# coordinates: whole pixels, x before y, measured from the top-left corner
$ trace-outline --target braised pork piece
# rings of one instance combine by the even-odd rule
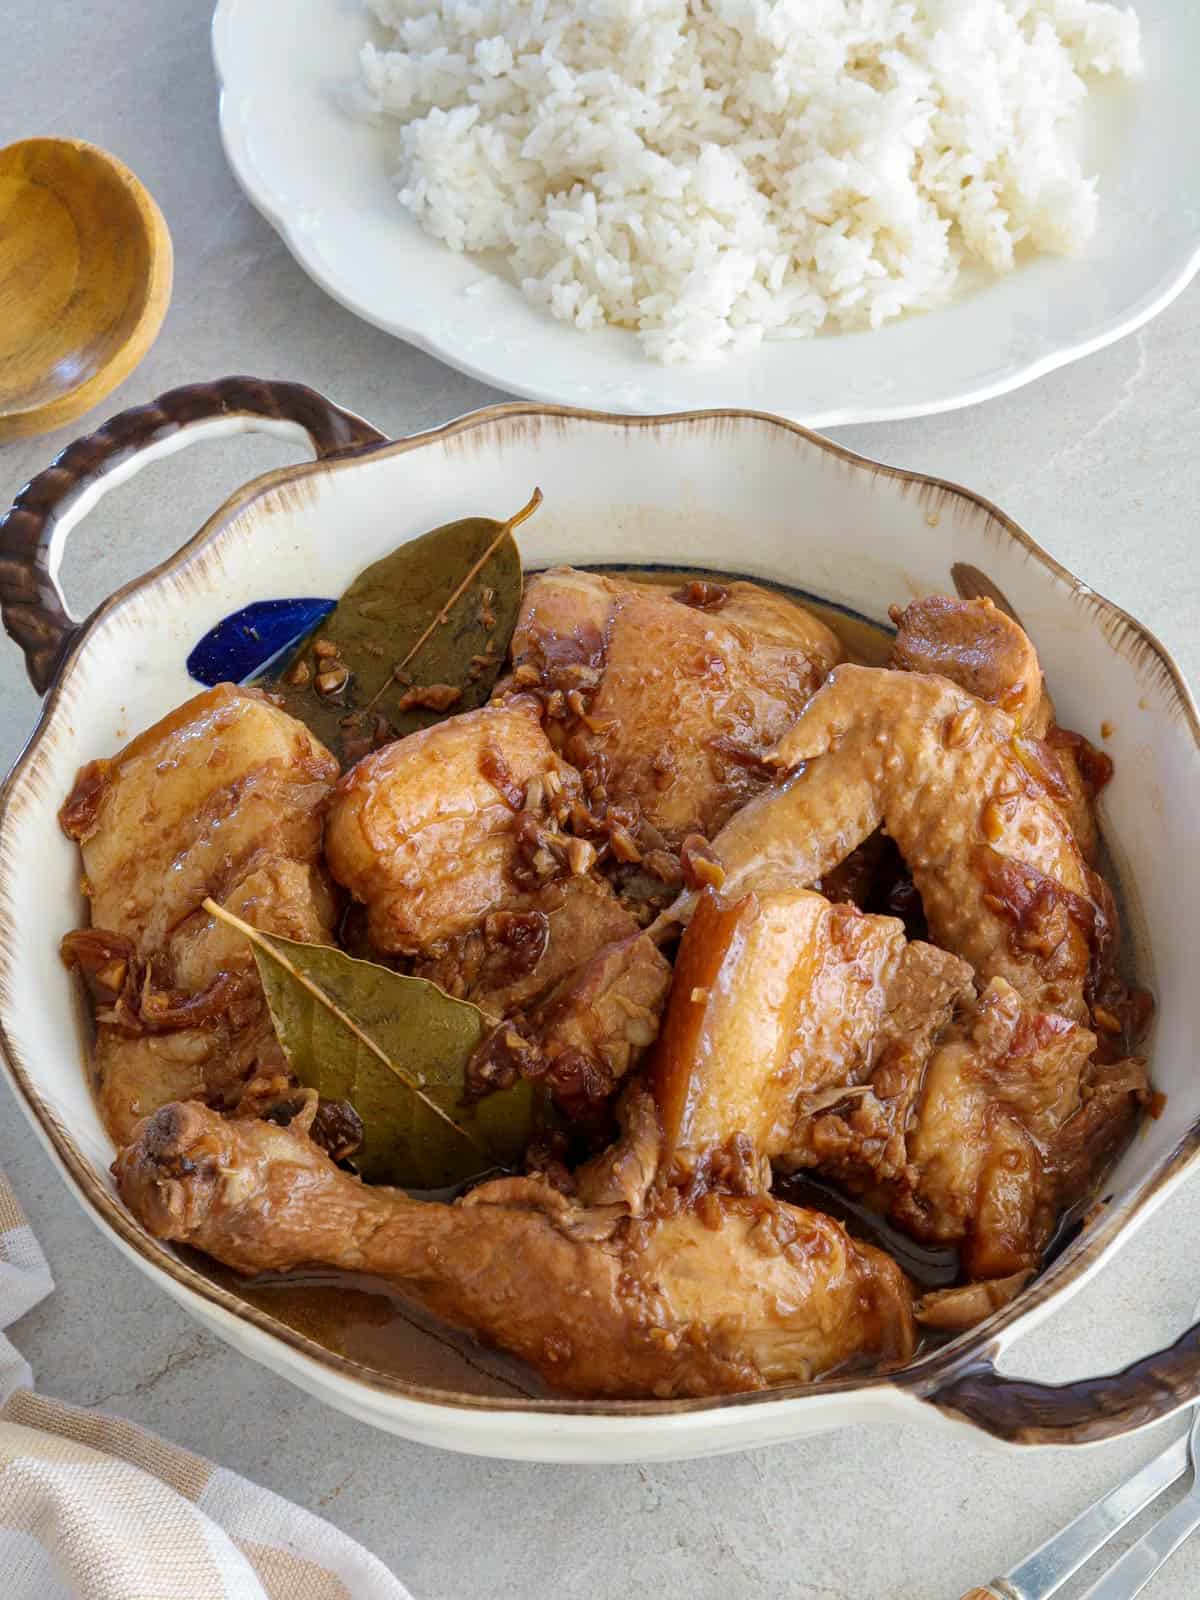
[[[508,665],[489,702],[371,750],[339,777],[335,758],[263,692],[224,686],[196,697],[110,760],[83,769],[61,819],[82,852],[92,921],[63,942],[96,1002],[95,1084],[122,1199],[154,1236],[193,1245],[244,1275],[318,1266],[376,1275],[574,1395],[682,1397],[746,1390],[909,1359],[918,1331],[969,1327],[1017,1292],[1037,1269],[1063,1212],[1084,1202],[1133,1129],[1150,1089],[1137,1047],[1150,1007],[1120,976],[1115,902],[1100,876],[1093,801],[1111,768],[1083,739],[1059,729],[1032,642],[992,603],[933,596],[892,613],[897,632],[887,667],[856,665],[827,624],[787,597],[746,582],[664,584],[560,568],[528,580]],[[330,946],[354,927],[353,952],[480,1008],[487,1026],[461,1077],[464,1108],[532,1082],[553,1109],[519,1176],[489,1177],[447,1204],[359,1178],[353,1156],[371,1106],[321,1099],[281,1048],[248,940],[204,902],[271,936]],[[812,1174],[918,1245],[958,1251],[959,1282],[924,1294],[885,1251],[815,1207],[785,1203],[772,1186],[792,1174]]]

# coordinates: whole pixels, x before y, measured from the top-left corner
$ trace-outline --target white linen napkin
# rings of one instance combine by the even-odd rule
[[[0,1331],[0,1590],[5,1600],[412,1600],[411,1594],[375,1557],[330,1524],[280,1497],[133,1424],[33,1394],[30,1367]],[[0,1171],[0,1330],[6,1329],[52,1291],[53,1283],[45,1258],[14,1196]]]

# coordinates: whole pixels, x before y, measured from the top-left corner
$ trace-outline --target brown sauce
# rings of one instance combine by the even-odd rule
[[[490,1398],[548,1398],[553,1392],[523,1362],[481,1344],[472,1334],[450,1327],[407,1298],[399,1288],[375,1277],[323,1269],[304,1270],[245,1279],[190,1248],[181,1252],[202,1275],[336,1356],[383,1375],[401,1378],[408,1383]]]
[[[331,1353],[377,1373],[434,1389],[494,1398],[548,1398],[554,1393],[522,1362],[482,1345],[472,1334],[446,1326],[407,1298],[398,1287],[364,1275],[317,1270],[243,1278],[198,1253],[187,1249],[182,1252],[199,1272]],[[852,1236],[888,1252],[922,1291],[945,1288],[958,1280],[957,1250],[923,1246],[890,1226],[884,1218],[827,1183],[806,1173],[779,1180],[775,1192],[781,1200],[827,1213],[843,1224]],[[777,584],[763,584],[787,594],[821,619],[840,639],[851,661],[873,667],[887,664],[894,634],[892,628]],[[730,581],[730,575],[709,570],[608,567],[645,581],[674,587]],[[1061,1217],[1045,1258],[1048,1263],[1074,1240],[1096,1191]],[[926,1332],[921,1349],[953,1335]]]
[[[397,1287],[367,1276],[319,1269],[243,1279],[197,1252],[186,1251],[189,1260],[205,1276],[332,1353],[377,1372],[435,1388],[490,1397],[547,1397],[552,1393],[525,1364],[480,1344],[472,1335],[449,1327],[406,1298]],[[779,1197],[833,1214],[855,1236],[889,1251],[922,1288],[936,1288],[954,1281],[958,1262],[955,1251],[925,1249],[891,1228],[885,1221],[818,1180],[799,1175],[780,1186]],[[888,660],[893,630],[779,585],[764,585],[782,590],[820,618],[840,638],[852,662],[880,666]],[[678,588],[692,582],[720,582],[724,575],[709,570],[635,569],[636,579]]]
[[[952,1286],[959,1277],[958,1249],[923,1245],[892,1227],[885,1218],[818,1177],[803,1172],[779,1179],[772,1191],[778,1198],[790,1204],[826,1213],[840,1222],[851,1236],[888,1253],[921,1290],[927,1291]]]

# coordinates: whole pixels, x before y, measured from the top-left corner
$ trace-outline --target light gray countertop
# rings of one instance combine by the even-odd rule
[[[680,1600],[797,1596],[809,1600],[949,1600],[1001,1570],[1165,1443],[1178,1424],[1085,1452],[1006,1453],[914,1428],[860,1429],[735,1457],[647,1468],[574,1469],[470,1460],[408,1444],[344,1419],[210,1338],[100,1239],[38,1148],[6,1086],[0,1085],[0,1156],[47,1252],[59,1287],[15,1332],[45,1392],[130,1417],[279,1491],[346,1528],[394,1568],[420,1600],[587,1600],[608,1590]],[[155,193],[175,237],[175,298],[157,345],[139,370],[86,425],[40,440],[0,448],[0,503],[85,427],[177,384],[239,372],[306,381],[399,436],[502,397],[361,324],[311,285],[234,185],[219,147],[208,42],[209,0],[112,0],[106,5],[68,5],[65,0],[2,0],[6,92],[0,100],[0,144],[39,132],[85,137],[122,156]],[[838,437],[863,454],[963,482],[1000,503],[1073,571],[1152,626],[1194,680],[1200,680],[1200,571],[1195,552],[1200,386],[1200,289],[1194,289],[1143,333],[1014,395],[946,417],[844,430]],[[1055,1380],[1112,1369],[1173,1339],[1200,1293],[1200,1186],[1169,1202],[1108,1269],[1014,1352],[1013,1370]],[[73,536],[63,574],[79,612],[182,542],[231,488],[284,458],[278,441],[248,437],[170,460],[111,497]],[[0,642],[0,760],[16,756],[38,713],[15,648]],[[1156,1600],[1200,1593],[1200,1538],[1178,1555],[1147,1592]]]

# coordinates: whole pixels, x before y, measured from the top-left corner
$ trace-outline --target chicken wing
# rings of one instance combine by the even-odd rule
[[[172,1099],[195,1096],[226,1107],[237,1103],[249,1080],[264,1075],[287,1080],[286,1066],[276,1044],[247,942],[203,911],[201,901],[210,896],[258,927],[303,941],[330,939],[335,904],[320,862],[323,805],[338,770],[335,760],[303,727],[256,692],[223,685],[197,697],[135,739],[118,757],[84,767],[60,815],[63,827],[80,844],[93,926],[66,937],[63,957],[83,972],[98,1002],[94,1071],[101,1114],[115,1142],[124,1143],[141,1117]]]
[[[711,836],[738,807],[766,784],[759,760],[779,739],[843,651],[836,635],[791,599],[749,583],[690,584],[674,594],[665,587],[562,567],[531,581],[512,643],[515,684],[540,693],[553,739],[583,775],[588,799],[631,809],[634,835],[646,851],[664,843],[674,850],[691,832]]]
[[[246,1274],[316,1264],[375,1274],[401,1285],[436,1314],[527,1360],[554,1388],[577,1394],[667,1398],[751,1390],[775,1383],[803,1381],[854,1362],[904,1360],[913,1349],[911,1295],[901,1272],[886,1255],[853,1241],[832,1218],[770,1200],[709,1196],[700,1209],[680,1208],[635,1220],[620,1206],[584,1208],[537,1179],[506,1179],[484,1185],[455,1206],[415,1202],[396,1190],[368,1187],[336,1167],[296,1126],[225,1120],[195,1103],[163,1107],[113,1166],[122,1199],[155,1236],[191,1244]]]
[[[1002,976],[1039,1008],[1086,1020],[1084,989],[1093,953],[1104,932],[1101,891],[1086,865],[1062,810],[1023,757],[1012,718],[939,676],[844,665],[835,670],[770,758],[791,776],[736,814],[713,843],[725,871],[725,892],[810,884],[832,869],[883,822],[902,854],[923,902],[932,941],[969,962],[981,983]]]

